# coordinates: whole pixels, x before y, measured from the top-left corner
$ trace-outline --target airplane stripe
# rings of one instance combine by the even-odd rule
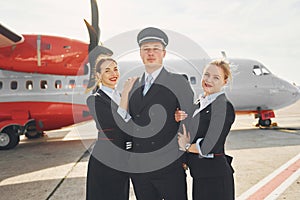
[[[299,154],[290,160],[272,173],[268,176],[259,182],[241,195],[237,198],[237,200],[252,199],[263,199],[266,197],[271,193],[277,188],[281,185],[280,184],[291,176],[296,172],[296,170],[300,168],[300,152]]]

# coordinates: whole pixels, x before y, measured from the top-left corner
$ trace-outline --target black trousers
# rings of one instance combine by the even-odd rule
[[[228,175],[217,177],[211,177],[197,178],[193,178],[193,191],[192,196],[193,194],[193,200],[234,200],[234,182],[233,175],[231,174],[226,174]]]
[[[159,172],[159,173],[155,172],[136,174],[131,174],[131,178],[134,188],[134,190],[137,200],[163,200],[161,199],[168,200],[187,200],[187,191],[186,176],[185,172],[182,167],[179,169],[165,171],[164,169],[163,173]]]
[[[129,176],[127,173],[118,171],[109,167],[108,167],[100,162],[95,158],[91,155],[89,160],[88,167],[87,179],[86,192],[86,199],[89,200],[129,200]]]

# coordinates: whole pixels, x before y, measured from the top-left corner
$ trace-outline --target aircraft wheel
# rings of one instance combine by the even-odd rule
[[[259,124],[260,126],[269,127],[271,126],[271,119],[267,119],[265,120],[259,119]]]
[[[42,133],[37,131],[26,131],[25,136],[29,139],[33,139],[38,138],[42,136]]]
[[[32,124],[27,125],[25,129],[25,136],[29,139],[33,139],[38,138],[42,136],[42,132],[37,131],[36,128],[36,127],[34,123],[30,123]]]
[[[20,138],[18,133],[14,131],[15,130],[11,128],[7,128],[3,130],[4,131],[0,133],[0,150],[6,150],[11,149],[18,145]]]

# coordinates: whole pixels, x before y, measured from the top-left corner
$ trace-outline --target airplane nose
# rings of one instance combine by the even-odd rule
[[[298,99],[300,99],[300,86],[296,86],[298,90],[297,93]]]

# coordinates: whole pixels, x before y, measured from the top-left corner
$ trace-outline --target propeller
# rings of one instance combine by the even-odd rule
[[[96,81],[96,76],[95,65],[98,58],[110,56],[114,53],[111,50],[101,44],[99,46],[100,34],[99,21],[98,16],[99,16],[98,12],[98,8],[97,1],[95,0],[91,0],[92,23],[92,24],[93,25],[89,24],[84,18],[84,21],[88,30],[90,41],[88,49],[89,55],[88,60],[89,58],[90,74],[89,81],[86,92],[87,91],[89,91],[95,87]]]

